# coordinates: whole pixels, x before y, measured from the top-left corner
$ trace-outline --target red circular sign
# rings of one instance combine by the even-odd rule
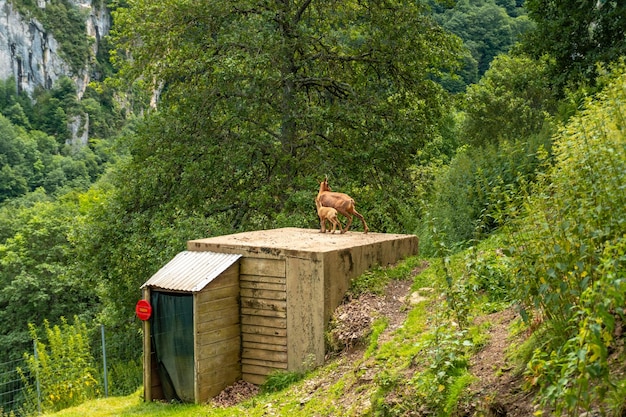
[[[142,299],[137,302],[136,307],[136,314],[139,319],[144,321],[149,319],[151,315],[152,311],[152,308],[150,304],[147,300]]]

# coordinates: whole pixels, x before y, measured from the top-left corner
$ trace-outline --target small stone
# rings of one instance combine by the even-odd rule
[[[410,295],[409,302],[410,305],[416,305],[420,303],[429,300],[427,299],[429,298],[421,296],[418,291],[414,292]]]

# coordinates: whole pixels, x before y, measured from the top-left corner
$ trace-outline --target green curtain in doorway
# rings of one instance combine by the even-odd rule
[[[153,314],[151,319],[152,333],[152,341],[156,353],[158,370],[164,395],[168,401],[177,400],[184,402],[194,402],[194,344],[193,315],[193,296],[189,294],[166,293],[155,291],[151,291],[151,300]]]

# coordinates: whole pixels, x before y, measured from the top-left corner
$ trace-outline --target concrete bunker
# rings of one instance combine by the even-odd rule
[[[194,396],[183,401],[202,403],[216,395],[225,387],[240,379],[256,384],[263,384],[268,374],[278,370],[299,370],[323,364],[325,351],[324,330],[334,310],[341,302],[351,280],[376,265],[388,265],[418,252],[418,238],[413,235],[350,232],[342,235],[321,234],[317,229],[285,228],[250,232],[188,241],[186,251],[180,253],[142,286],[144,299],[152,301],[152,293],[169,294],[174,298],[190,296],[192,323],[193,343],[193,371],[186,381],[192,381]],[[144,327],[144,400],[169,399],[165,389],[169,381],[163,381],[162,361],[155,349],[156,337],[151,331],[163,307],[158,307]]]

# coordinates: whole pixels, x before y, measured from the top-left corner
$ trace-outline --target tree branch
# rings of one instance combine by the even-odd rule
[[[300,20],[304,12],[308,7],[310,4],[312,0],[305,0],[304,2],[299,9],[294,18],[294,23],[298,23]]]

